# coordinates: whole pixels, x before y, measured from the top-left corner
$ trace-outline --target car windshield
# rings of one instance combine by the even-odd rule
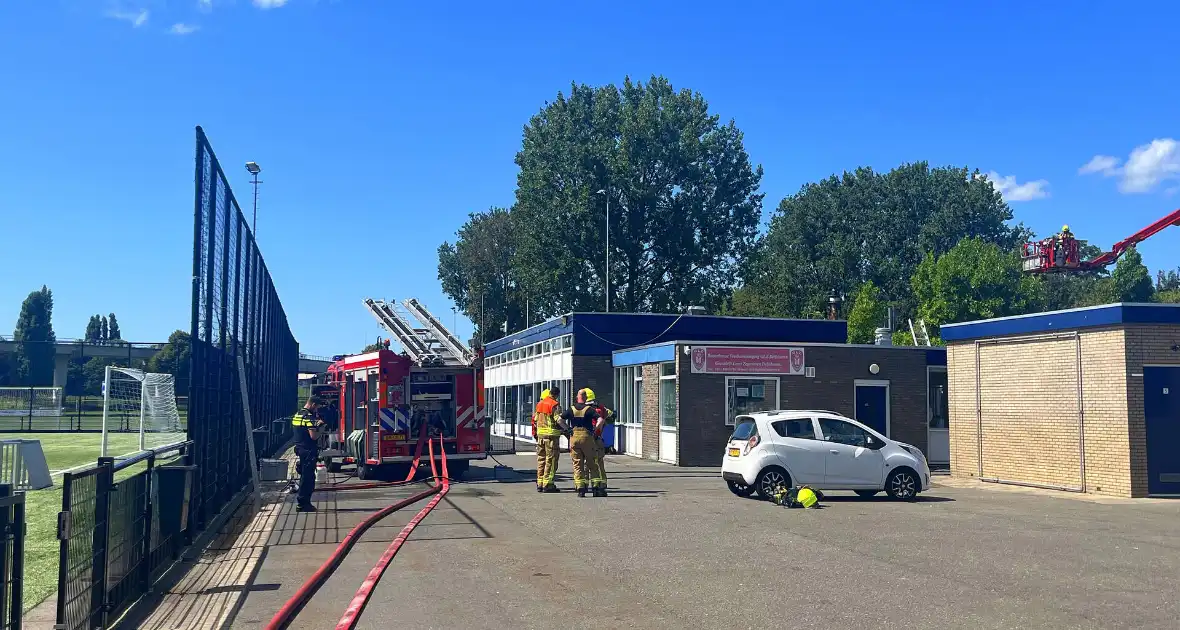
[[[753,419],[739,417],[738,421],[730,440],[746,440],[757,434],[756,424]]]

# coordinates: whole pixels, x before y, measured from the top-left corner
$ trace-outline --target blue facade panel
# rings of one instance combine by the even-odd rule
[[[564,336],[571,333],[573,329],[572,315],[569,324],[563,324],[562,318],[556,318],[494,341],[488,343],[485,348],[485,356],[491,356],[511,350],[519,346],[526,345]]]
[[[1145,324],[1180,324],[1180,305],[1119,303],[1086,308],[1065,310],[1036,314],[943,325],[941,329],[942,339],[947,342],[1013,335],[1049,333],[1093,327],[1140,323]]]
[[[613,354],[612,363],[614,367],[621,367],[651,363],[675,361],[676,342],[669,343],[626,350],[617,351]]]
[[[945,347],[941,348],[933,348],[926,351],[926,362],[928,366],[947,366],[947,352]]]
[[[733,342],[794,342],[845,343],[847,339],[847,325],[844,321],[722,317],[718,316],[654,314],[575,314],[572,318],[575,355],[610,355],[616,350],[668,341],[690,339],[694,341]]]

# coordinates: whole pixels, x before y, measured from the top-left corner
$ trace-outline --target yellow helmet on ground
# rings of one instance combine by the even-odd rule
[[[593,390],[589,388],[585,388],[581,391],[584,395],[584,401],[588,403],[596,400],[595,398],[595,394]]]
[[[551,398],[552,397],[551,390],[549,389],[544,389],[541,393],[541,399],[543,400],[547,398]]]
[[[813,490],[808,487],[803,487],[798,490],[795,500],[805,508],[810,508],[818,502],[818,498]]]

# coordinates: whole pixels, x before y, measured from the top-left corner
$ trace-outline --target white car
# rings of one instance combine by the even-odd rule
[[[857,421],[832,412],[808,410],[778,410],[736,416],[734,430],[728,443],[722,464],[722,475],[732,493],[745,497],[756,492],[765,499],[780,485],[791,486],[807,485],[822,490],[851,490],[862,496],[870,497],[883,490],[893,499],[910,500],[929,488],[930,474],[928,463],[918,448],[885,437]]]

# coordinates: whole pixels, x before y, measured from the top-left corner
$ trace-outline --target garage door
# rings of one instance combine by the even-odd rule
[[[977,377],[979,385],[978,411],[979,415],[981,478],[1073,490],[1081,490],[1083,485],[1081,448],[1082,437],[1079,425],[1079,385],[1078,338],[1073,335],[1064,336],[993,340],[979,343]]]

